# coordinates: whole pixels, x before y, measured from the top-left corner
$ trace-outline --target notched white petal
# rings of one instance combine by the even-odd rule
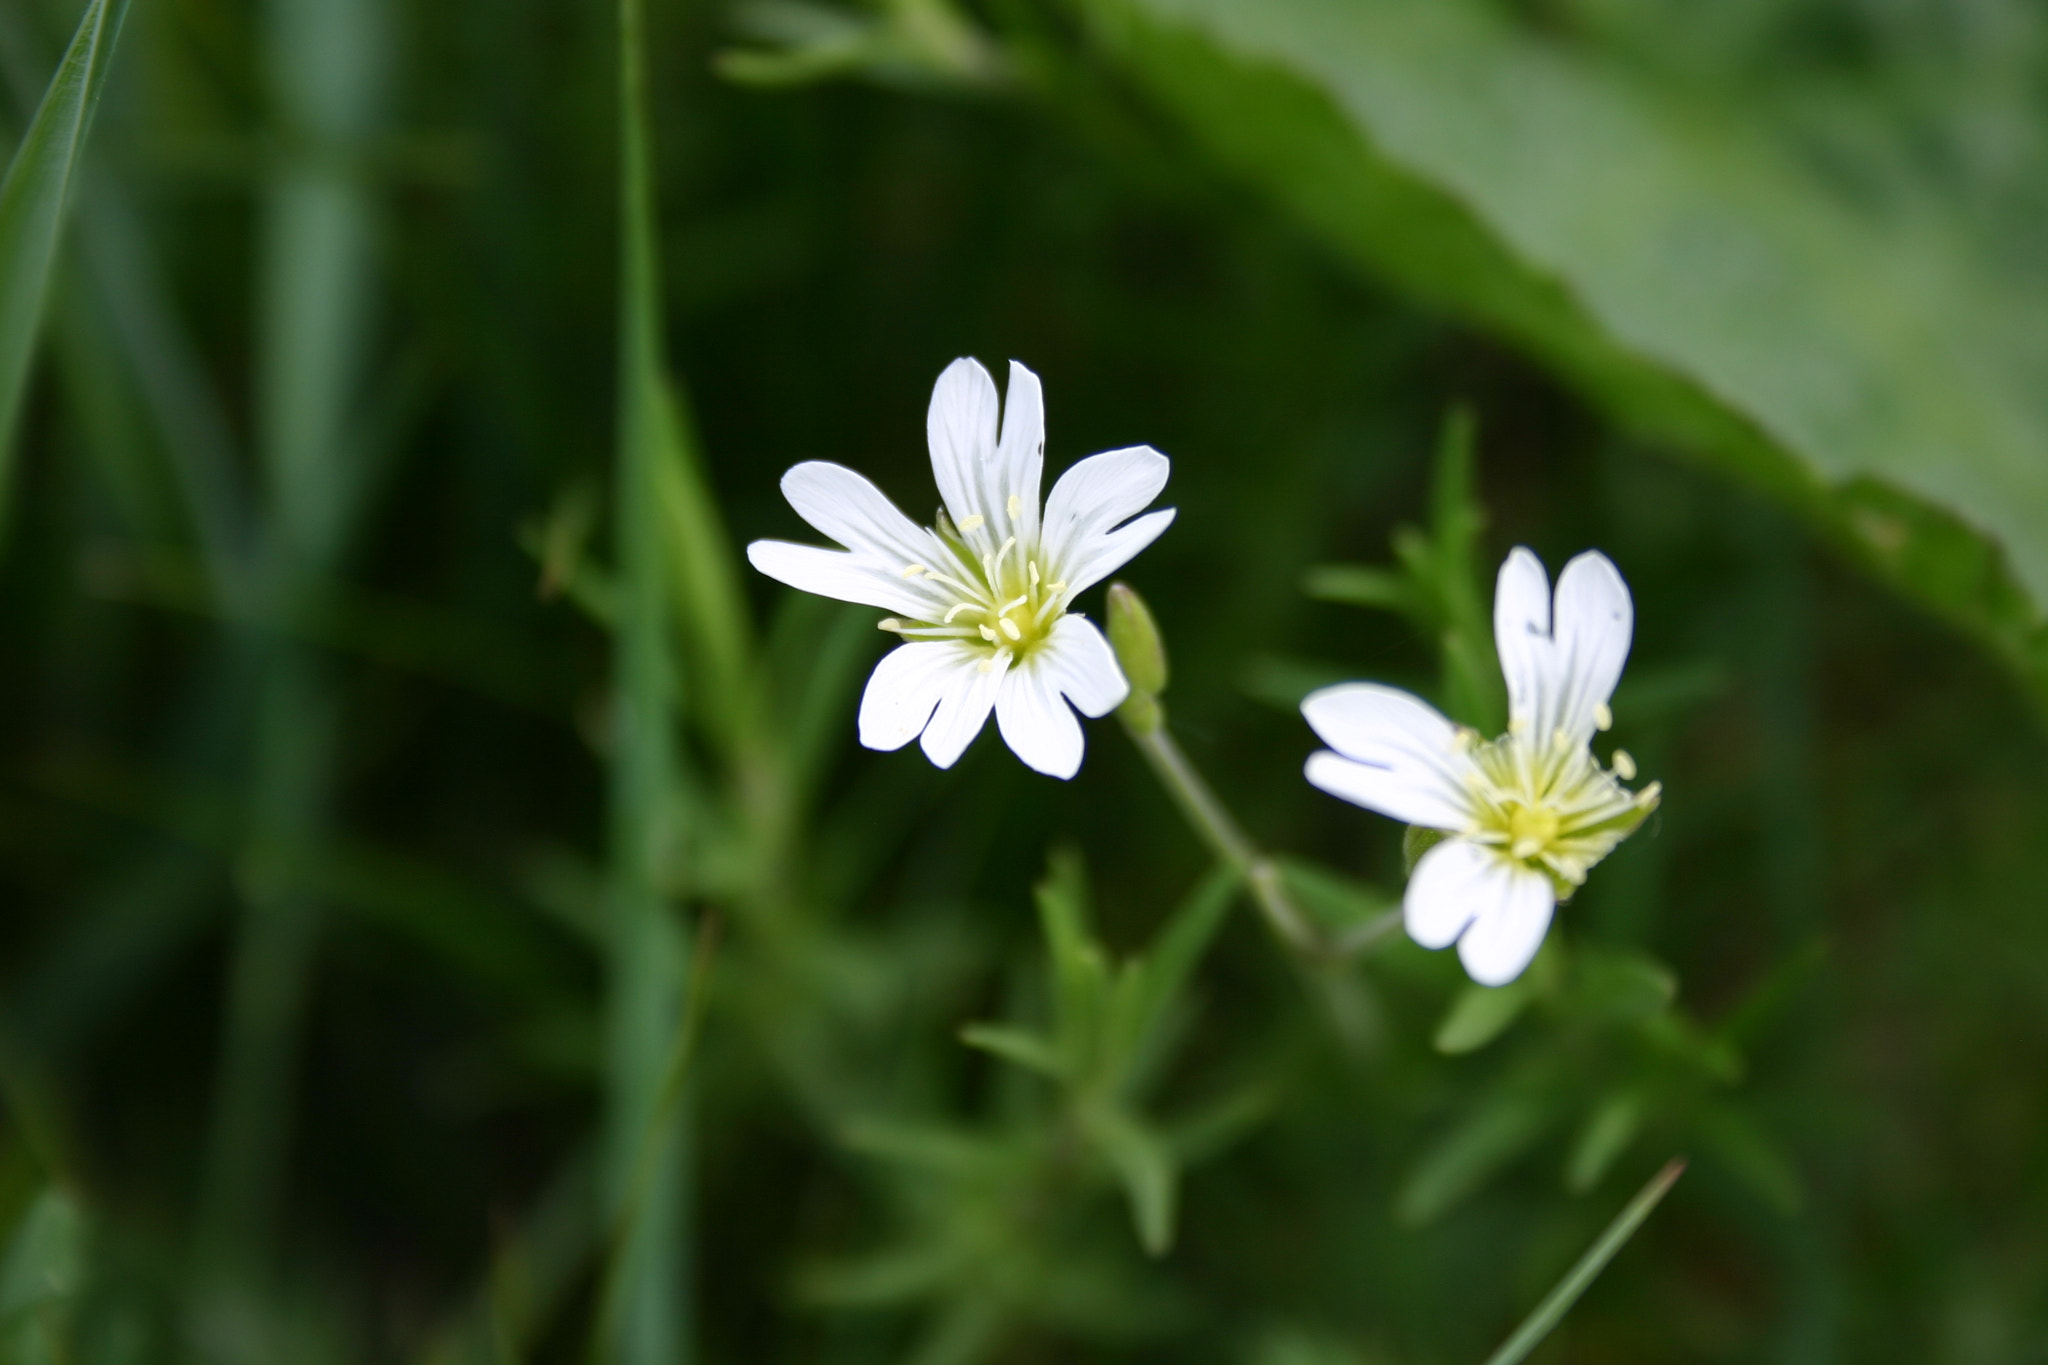
[[[998,396],[992,379],[978,361],[964,357],[953,361],[936,381],[928,413],[927,432],[934,473],[945,506],[956,523],[989,513],[981,496],[979,475],[995,454],[998,432]]]
[[[1301,711],[1313,730],[1337,752],[1312,755],[1305,773],[1310,781],[1325,791],[1408,823],[1454,831],[1466,827],[1470,818],[1468,778],[1472,763],[1454,724],[1419,699],[1398,689],[1370,683],[1352,683],[1318,690],[1303,701]]]
[[[1495,602],[1496,646],[1508,694],[1511,725],[1537,733],[1547,733],[1554,721],[1546,723],[1546,714],[1552,711],[1548,701],[1556,686],[1551,633],[1551,597],[1548,579],[1540,560],[1526,547],[1515,547],[1498,573]]]
[[[929,532],[908,519],[867,477],[836,463],[813,461],[796,464],[782,476],[781,487],[786,498],[803,520],[847,549],[866,552],[901,565],[916,563],[933,557],[933,539]]]
[[[935,767],[950,768],[987,722],[1012,658],[1006,651],[990,655],[967,647],[953,646],[973,662],[948,675],[945,689],[921,737],[921,747]]]
[[[1087,552],[1087,541],[1106,534],[1149,506],[1164,489],[1170,473],[1170,461],[1156,450],[1141,446],[1106,452],[1087,457],[1069,468],[1056,482],[1046,502],[1042,539],[1052,562],[1064,566]]]
[[[1351,760],[1327,749],[1312,754],[1305,764],[1304,775],[1311,784],[1332,795],[1403,823],[1450,831],[1458,831],[1470,823],[1461,792],[1429,777],[1418,778],[1412,771],[1398,771]]]
[[[1556,723],[1576,742],[1586,742],[1600,725],[1600,718],[1624,668],[1632,642],[1633,606],[1628,588],[1612,561],[1597,551],[1584,552],[1569,562],[1559,577],[1555,592],[1554,637],[1561,683]]]
[[[1081,540],[1070,547],[1066,559],[1060,562],[1060,571],[1071,595],[1092,586],[1116,571],[1145,549],[1165,531],[1175,518],[1178,509],[1166,508],[1137,517],[1118,529]]]
[[[1097,719],[1110,713],[1129,696],[1129,686],[1107,638],[1091,621],[1070,613],[1056,622],[1049,636],[1027,662],[1037,670],[1084,715]]]
[[[1519,978],[1540,948],[1554,913],[1555,893],[1548,876],[1489,854],[1500,870],[1497,879],[1489,883],[1486,905],[1458,940],[1459,957],[1472,979],[1481,985],[1498,987]]]
[[[1035,544],[1038,536],[1045,430],[1045,421],[1042,385],[1036,373],[1013,359],[1002,406],[1001,434],[992,470],[986,481],[986,506],[999,511],[1004,535],[1015,535],[1022,543]]]
[[[1059,779],[1071,779],[1081,767],[1085,743],[1079,720],[1058,689],[1056,681],[1042,657],[1034,656],[1010,670],[996,698],[996,715],[1001,735],[1017,757],[1034,770]]]
[[[921,620],[931,614],[935,598],[925,585],[895,568],[881,566],[865,555],[779,541],[763,540],[749,544],[746,557],[756,570],[789,586],[836,600],[877,607]]]
[[[940,701],[959,675],[976,667],[974,652],[953,642],[914,642],[899,646],[879,660],[863,694],[858,717],[859,736],[864,747],[886,751],[901,748],[924,732]]]
[[[1505,883],[1494,874],[1500,858],[1482,846],[1454,837],[1439,842],[1420,858],[1411,876],[1403,898],[1404,924],[1411,938],[1425,948],[1440,949],[1456,941],[1477,916],[1490,910],[1493,898],[1502,892]]]

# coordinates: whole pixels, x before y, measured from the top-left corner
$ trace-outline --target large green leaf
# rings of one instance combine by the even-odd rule
[[[127,0],[91,0],[0,186],[0,457],[9,449],[65,217],[91,120],[102,90],[115,39],[127,9]]]
[[[1709,85],[1643,81],[1608,58],[1532,29],[1478,0],[1078,0],[1097,39],[1224,164],[1265,191],[1350,261],[1515,342],[1585,392],[1628,429],[1741,474],[1798,507],[1852,554],[1983,639],[2048,691],[2048,334],[2042,270],[2014,270],[1929,183],[1855,197],[1811,167],[1777,124]]]

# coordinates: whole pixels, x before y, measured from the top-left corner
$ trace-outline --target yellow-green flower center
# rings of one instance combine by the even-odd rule
[[[1613,769],[1602,767],[1588,745],[1559,732],[1539,743],[1517,729],[1493,741],[1481,743],[1469,730],[1460,738],[1474,760],[1467,782],[1474,821],[1465,836],[1498,848],[1505,857],[1548,874],[1564,897],[1584,881],[1588,871],[1638,826],[1659,801],[1660,787],[1655,783],[1634,794],[1622,785],[1616,774],[1634,775],[1634,764],[1625,752],[1616,751]]]
[[[1021,547],[1013,535],[994,545],[981,516],[967,517],[956,527],[941,513],[938,536],[953,553],[951,563],[941,566],[905,565],[902,574],[937,587],[953,600],[938,620],[884,619],[879,626],[911,640],[950,639],[978,645],[987,651],[985,668],[1005,653],[1021,658],[1046,638],[1064,611],[1069,596],[1064,582],[1053,579],[1038,547]]]

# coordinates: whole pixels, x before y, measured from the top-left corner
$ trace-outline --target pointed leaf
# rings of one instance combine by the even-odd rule
[[[91,0],[0,186],[0,462],[9,451],[66,214],[92,118],[102,92],[116,38],[128,8],[127,0]]]

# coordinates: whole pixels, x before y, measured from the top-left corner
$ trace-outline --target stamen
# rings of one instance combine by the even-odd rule
[[[1605,702],[1595,704],[1594,717],[1597,729],[1604,732],[1612,727],[1613,721],[1613,716],[1610,708]]]
[[[901,576],[905,578],[912,578],[925,572],[925,566],[915,563],[911,563],[902,570]]]
[[[901,632],[904,628],[904,623],[896,617],[885,618],[878,622],[878,629],[888,632]]]
[[[985,518],[979,514],[974,514],[962,519],[958,524],[961,533],[970,533],[979,529],[985,524]]]
[[[959,613],[977,609],[973,603],[961,602],[950,608],[943,619],[943,624],[950,624]]]
[[[1654,781],[1635,795],[1635,803],[1646,808],[1653,806],[1661,799],[1661,782]]]
[[[977,589],[947,575],[935,572],[927,571],[926,580],[950,587],[963,596],[976,599],[982,598],[983,594]]]
[[[1617,749],[1612,756],[1612,767],[1615,774],[1624,781],[1633,780],[1637,774],[1637,766],[1631,755],[1625,750]]]
[[[1040,580],[1040,570],[1035,561],[1028,561],[1030,586],[1034,589],[1038,587]]]
[[[985,640],[991,643],[997,642],[998,638],[996,632],[988,625],[984,623],[979,626],[979,633]]]
[[[1001,631],[1013,641],[1022,641],[1022,632],[1013,620],[1006,616],[999,619]]]
[[[1006,506],[1008,514],[1013,520],[1020,516],[1022,506],[1019,496],[1013,493],[1008,497]]]
[[[1001,605],[997,610],[997,615],[1005,615],[1017,607],[1029,601],[1029,594],[1020,595]]]
[[[1046,585],[1046,591],[1050,593],[1058,593],[1064,591],[1066,586],[1063,580],[1050,583]]]
[[[1009,551],[1016,546],[1016,538],[1012,536],[1006,539],[996,553],[994,560],[994,567],[998,569]],[[992,582],[995,576],[993,570],[990,575]]]

